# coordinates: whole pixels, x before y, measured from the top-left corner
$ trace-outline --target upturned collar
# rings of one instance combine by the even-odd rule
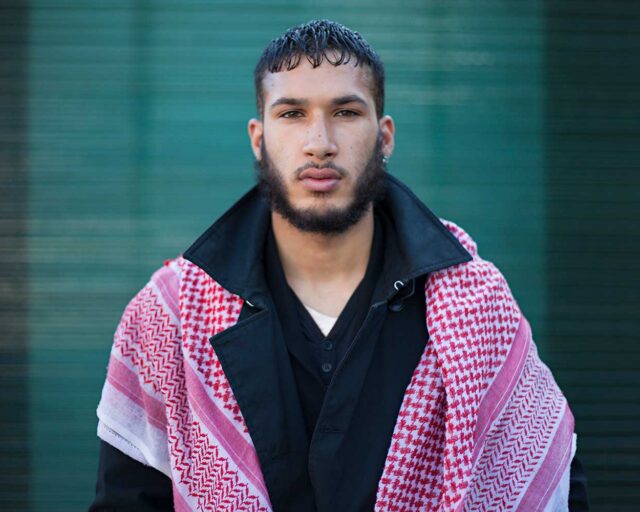
[[[267,288],[263,270],[264,247],[271,220],[269,204],[256,186],[251,189],[204,232],[184,253],[185,258],[201,268],[225,289],[258,306],[264,305]],[[440,220],[398,179],[387,173],[385,196],[376,206],[388,221],[392,232],[385,249],[385,270],[382,276],[382,289],[387,300],[411,280],[421,275],[471,260],[471,256]]]

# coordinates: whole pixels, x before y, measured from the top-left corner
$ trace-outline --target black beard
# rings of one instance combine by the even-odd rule
[[[286,188],[281,176],[275,168],[268,154],[263,140],[261,147],[262,159],[255,162],[259,188],[269,202],[272,210],[278,213],[295,227],[301,231],[326,235],[334,235],[343,233],[362,219],[372,203],[383,198],[385,191],[385,176],[386,168],[383,160],[382,145],[382,136],[379,134],[370,158],[356,181],[354,189],[354,196],[350,204],[343,208],[332,208],[322,212],[318,212],[313,209],[297,209],[290,203]],[[325,192],[315,192],[320,196]]]

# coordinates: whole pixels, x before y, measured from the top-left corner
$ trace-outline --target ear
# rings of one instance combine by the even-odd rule
[[[248,121],[248,133],[252,150],[256,159],[261,160],[262,159],[261,150],[261,146],[263,135],[263,123],[257,119],[253,118]]]
[[[393,119],[390,116],[386,115],[379,119],[379,128],[382,135],[382,151],[385,157],[390,157],[393,152],[395,143],[395,127]]]

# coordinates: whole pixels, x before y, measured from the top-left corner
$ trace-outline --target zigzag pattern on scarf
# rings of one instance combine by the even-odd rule
[[[185,384],[184,363],[179,330],[165,311],[150,287],[144,287],[127,309],[117,333],[115,346],[137,371],[142,380],[163,396],[166,406],[168,440],[170,447],[172,473],[175,487],[184,494],[187,501],[196,500],[198,510],[209,511],[268,511],[257,495],[251,492],[246,480],[220,451],[218,445],[193,417]],[[229,386],[210,345],[206,333],[218,332],[226,327],[224,319],[236,320],[230,315],[234,312],[221,293],[215,299],[218,321],[216,327],[206,325],[209,319],[213,318],[212,311],[201,307],[186,306],[184,324],[190,335],[193,351],[187,350],[210,385],[221,406],[229,410],[238,423],[237,428],[246,430]],[[210,369],[216,362],[218,367],[217,372]],[[227,317],[219,315],[222,306]],[[206,335],[206,341],[203,345],[200,335]],[[187,292],[191,289],[183,284],[183,290]]]
[[[525,321],[503,277],[493,265],[479,258],[473,241],[460,229],[447,222],[447,226],[472,254],[473,261],[431,273],[425,287],[427,322],[430,339],[404,395],[377,492],[375,511],[470,511],[517,510],[520,501],[542,509],[558,481],[555,474],[546,481],[550,463],[547,454],[556,437],[564,448],[573,428],[571,413],[549,370],[539,361]],[[151,278],[162,286],[147,285],[130,303],[117,330],[114,349],[139,378],[146,393],[165,404],[170,463],[175,492],[180,493],[175,508],[191,507],[202,511],[271,510],[267,493],[249,431],[209,338],[236,324],[244,301],[224,289],[200,268],[180,257]],[[556,449],[551,457],[558,466],[569,467],[561,449]],[[541,482],[541,490],[531,485],[533,481]]]
[[[495,424],[494,431],[500,434],[489,437],[477,462],[474,472],[475,478],[471,485],[468,498],[468,509],[483,511],[514,509],[539,465],[541,464],[566,406],[564,398],[556,386],[550,372],[542,365],[535,355],[533,346],[530,346],[520,384],[516,389],[511,400],[517,407],[507,409],[505,413]],[[513,457],[514,452],[520,455],[519,464],[514,464]]]

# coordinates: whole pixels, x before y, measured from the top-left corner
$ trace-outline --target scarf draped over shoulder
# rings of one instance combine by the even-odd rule
[[[471,261],[431,273],[426,284],[426,326],[431,337],[405,392],[377,492],[375,511],[567,511],[570,463],[575,451],[573,416],[549,369],[539,359],[529,324],[520,311],[502,274],[490,263],[479,257],[475,243],[462,229],[450,222],[443,221],[473,257]],[[236,323],[244,300],[224,289],[203,270],[181,256],[165,263],[127,306],[116,331],[98,413],[98,436],[134,459],[159,470],[172,479],[175,511],[267,511],[272,509],[254,445],[232,391],[209,339]]]

